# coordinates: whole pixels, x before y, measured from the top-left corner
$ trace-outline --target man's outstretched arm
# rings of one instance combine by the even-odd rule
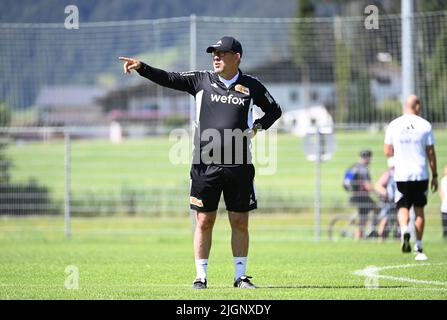
[[[201,72],[185,72],[181,73],[177,72],[168,72],[148,65],[143,62],[133,58],[123,57],[119,57],[120,60],[124,61],[124,73],[129,74],[133,70],[137,71],[140,75],[162,86],[174,89],[176,90],[185,91],[195,96],[196,91],[196,87],[199,80],[201,76]]]

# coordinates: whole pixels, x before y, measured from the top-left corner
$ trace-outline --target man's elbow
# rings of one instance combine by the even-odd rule
[[[394,151],[392,146],[390,145],[385,145],[384,148],[384,155],[387,157],[392,157],[394,155]]]
[[[278,108],[277,106],[275,117],[276,115],[276,120],[277,120],[281,117],[282,113],[281,107],[278,105]]]
[[[436,157],[435,150],[433,145],[431,145],[426,147],[426,153],[429,158],[434,158]]]

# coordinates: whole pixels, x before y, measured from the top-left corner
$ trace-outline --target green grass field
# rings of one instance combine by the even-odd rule
[[[322,165],[322,242],[313,241],[313,207],[315,165],[304,158],[301,139],[288,135],[278,135],[277,172],[273,175],[257,175],[256,182],[260,210],[254,212],[250,221],[250,247],[248,273],[260,288],[251,292],[232,288],[234,269],[230,247],[230,230],[226,215],[219,215],[214,232],[213,243],[208,270],[209,290],[196,292],[190,288],[195,275],[191,225],[187,205],[189,178],[189,164],[171,165],[168,156],[172,143],[165,137],[130,140],[116,146],[104,140],[81,140],[72,142],[72,195],[97,193],[109,196],[119,193],[123,185],[143,189],[147,197],[176,201],[174,206],[160,202],[133,217],[120,214],[90,218],[74,217],[72,224],[72,239],[65,240],[63,217],[0,217],[0,299],[304,299],[447,299],[447,243],[441,239],[439,194],[429,193],[424,244],[429,258],[428,262],[416,262],[412,254],[401,254],[399,242],[390,240],[382,244],[372,241],[355,242],[350,239],[335,243],[327,241],[326,228],[335,211],[346,212],[347,193],[341,188],[342,174],[346,167],[356,161],[360,148],[369,147],[375,154],[371,165],[372,179],[377,180],[386,165],[382,150],[383,132],[337,132],[337,150],[333,158]],[[49,188],[52,198],[62,202],[64,191],[64,145],[60,140],[9,145],[7,155],[12,161],[11,178],[14,183],[23,183],[32,178]],[[447,162],[447,130],[435,130],[439,173]],[[79,268],[79,290],[67,290],[64,285],[66,280],[65,268],[71,264]],[[378,289],[365,288],[365,275],[354,274],[370,266],[378,267],[378,279]],[[282,207],[289,208],[288,214],[281,213]]]
[[[75,219],[72,226],[72,240],[64,240],[63,221],[58,218],[1,218],[0,223],[0,299],[147,299],[152,300],[205,299],[272,299],[447,299],[447,265],[446,242],[441,239],[439,229],[428,226],[426,235],[425,248],[430,260],[423,262],[415,261],[413,254],[401,254],[399,242],[389,240],[381,244],[371,240],[356,242],[349,239],[334,244],[324,239],[319,243],[313,241],[312,215],[270,215],[252,214],[250,226],[250,251],[248,265],[248,273],[260,288],[256,290],[241,290],[232,287],[234,267],[230,247],[230,227],[225,215],[219,215],[214,231],[213,244],[208,268],[209,290],[195,291],[191,287],[195,273],[192,249],[192,232],[189,218],[109,218]],[[363,270],[371,265],[379,268],[377,282],[373,282],[378,288],[365,287],[365,276],[354,274],[359,270]],[[79,271],[78,289],[65,289],[66,266],[75,265]]]

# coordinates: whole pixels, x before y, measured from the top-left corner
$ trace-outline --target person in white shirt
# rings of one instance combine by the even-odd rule
[[[394,178],[396,182],[398,191],[396,194],[395,200],[398,211],[398,221],[401,229],[402,241],[402,252],[406,253],[411,252],[409,223],[410,217],[409,210],[413,206],[415,214],[415,221],[416,241],[415,246],[416,260],[426,260],[428,256],[423,252],[422,243],[425,221],[424,212],[424,208],[427,202],[427,196],[429,181],[428,164],[432,172],[431,187],[432,192],[436,192],[438,187],[436,157],[434,143],[434,137],[431,124],[426,120],[419,116],[421,105],[417,96],[413,94],[406,99],[403,115],[393,120],[389,125],[386,131],[384,143],[384,152],[387,157],[394,156],[395,164],[395,171]]]
[[[443,232],[443,238],[447,240],[447,163],[444,167],[444,176],[441,181],[440,188],[440,195],[442,203],[441,206],[441,216]]]
[[[379,242],[383,242],[386,238],[389,233],[397,223],[396,218],[397,214],[396,205],[394,202],[397,187],[394,178],[394,158],[390,157],[387,161],[388,169],[382,174],[380,178],[375,185],[375,189],[379,196],[381,204],[381,210],[380,212],[378,230]],[[398,228],[396,225],[396,230],[394,233],[395,236],[400,237]]]

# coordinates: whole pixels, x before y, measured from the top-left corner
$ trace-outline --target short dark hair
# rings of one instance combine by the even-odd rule
[[[363,158],[368,157],[372,157],[372,151],[368,149],[363,149],[365,150],[361,150],[359,154],[360,156],[361,157]]]

